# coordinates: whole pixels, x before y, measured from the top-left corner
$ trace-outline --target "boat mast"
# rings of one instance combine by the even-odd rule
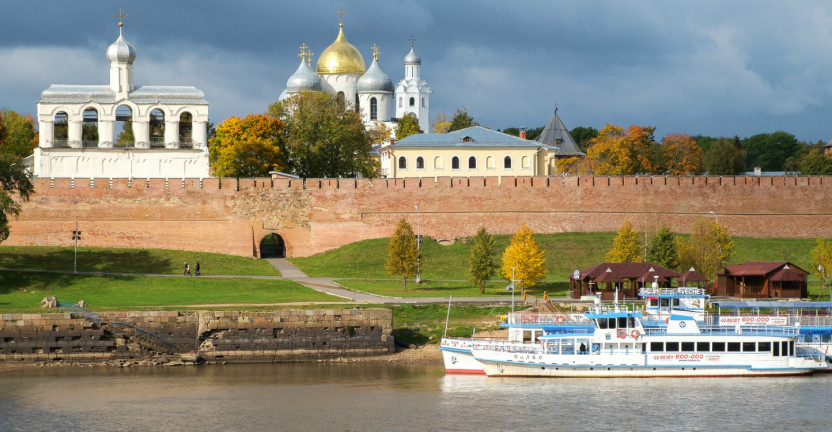
[[[449,295],[449,302],[447,310],[445,327],[443,335],[443,338],[446,338],[448,325],[449,321],[449,316],[452,298],[452,294],[450,297]]]

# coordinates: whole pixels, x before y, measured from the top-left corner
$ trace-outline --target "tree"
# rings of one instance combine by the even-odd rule
[[[18,216],[21,210],[21,204],[15,200],[13,196],[17,194],[22,201],[28,201],[32,193],[34,193],[34,188],[29,174],[21,163],[22,157],[13,154],[0,153],[0,242],[5,241],[8,237],[10,232],[9,221],[9,215]]]
[[[436,114],[435,120],[432,126],[434,133],[439,134],[447,133],[451,126],[451,122],[447,120],[447,113]]]
[[[370,141],[372,145],[380,144],[388,141],[391,137],[392,130],[388,126],[382,122],[376,122],[374,126],[367,131]]]
[[[415,134],[423,133],[424,132],[420,129],[417,117],[412,113],[406,113],[403,117],[399,119],[396,130],[396,139],[399,140],[403,139],[408,136]]]
[[[122,127],[122,131],[118,135],[116,141],[118,143],[122,143],[125,147],[129,143],[135,143],[135,136],[133,130],[132,123],[131,119],[123,122]]]
[[[672,133],[665,136],[662,140],[662,151],[664,172],[671,175],[677,175],[700,174],[702,171],[702,150],[696,143],[694,139],[687,134]]]
[[[284,125],[282,135],[285,146],[287,165],[290,172],[304,178],[330,178],[363,176],[368,177],[374,176],[378,167],[378,163],[371,154],[372,147],[371,138],[365,129],[359,113],[350,107],[349,103],[339,102],[337,96],[326,92],[301,91],[268,107],[268,114],[283,121]]]
[[[708,218],[700,217],[695,220],[689,239],[677,238],[677,247],[681,268],[693,267],[704,276],[710,280],[714,280],[717,274],[736,253],[734,243],[726,227]]]
[[[824,151],[825,143],[821,141],[807,148],[804,154],[797,156],[788,159],[784,167],[788,171],[798,172],[804,175],[828,175],[832,174],[832,155],[827,155]]]
[[[474,238],[474,244],[471,250],[469,271],[471,275],[471,281],[478,286],[481,294],[485,294],[485,283],[488,282],[498,266],[492,261],[492,255],[495,241],[492,235],[488,233],[485,227],[481,227],[478,231]]]
[[[750,168],[758,167],[765,171],[783,171],[785,160],[799,151],[800,145],[799,141],[791,134],[781,131],[768,134],[758,134],[742,140],[742,146],[746,151],[746,165]]]
[[[420,258],[415,237],[411,226],[407,222],[403,217],[399,222],[396,230],[390,239],[388,246],[388,254],[385,268],[390,275],[401,275],[403,291],[406,291],[406,281],[407,277],[412,277],[416,275],[418,259]]]
[[[35,131],[35,122],[30,113],[22,116],[14,111],[3,109],[0,113],[0,152],[21,157],[25,157],[31,154],[33,150],[37,145],[37,138],[38,134]]]
[[[525,289],[536,285],[546,272],[545,263],[544,251],[540,249],[533,236],[533,231],[524,224],[523,224],[512,237],[509,245],[505,250],[502,256],[501,276],[509,281],[514,276],[515,281],[520,281],[515,283],[515,288]]]
[[[739,138],[735,137],[734,139],[723,138],[711,143],[709,150],[704,152],[703,161],[703,170],[710,175],[736,175],[742,173],[745,169],[745,150],[741,148]]]
[[[584,164],[579,164],[580,170],[587,171],[582,173],[598,175],[629,175],[655,173],[659,165],[657,160],[658,146],[652,137],[656,127],[631,126],[626,131],[618,126],[607,124],[591,142]]]
[[[664,226],[652,237],[646,252],[647,261],[657,264],[670,269],[677,269],[679,265],[679,259],[675,237],[668,227]]]
[[[598,136],[599,132],[598,130],[592,127],[584,127],[580,126],[574,128],[569,132],[572,137],[578,145],[582,151],[586,152],[591,143],[591,140]]]
[[[811,252],[813,260],[812,263],[812,272],[817,275],[821,283],[821,288],[818,297],[822,294],[825,287],[829,284],[832,277],[832,240],[820,238],[818,238],[816,247]]]
[[[226,119],[217,127],[216,136],[210,140],[209,158],[212,174],[218,177],[236,177],[267,176],[270,170],[285,170],[285,158],[281,148],[281,135],[282,123],[279,119],[263,114],[252,114],[243,118],[231,117]]]
[[[451,121],[451,124],[448,130],[450,132],[463,129],[468,127],[480,125],[470,116],[465,108],[458,108],[453,117]]]
[[[620,227],[617,235],[614,239],[612,248],[608,250],[605,259],[608,262],[618,263],[623,262],[639,262],[643,261],[644,247],[639,233],[633,230],[632,225],[629,221],[625,221]]]

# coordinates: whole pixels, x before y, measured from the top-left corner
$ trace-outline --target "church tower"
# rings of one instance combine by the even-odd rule
[[[343,20],[339,21],[339,33],[334,42],[322,52],[317,62],[316,71],[321,78],[323,90],[337,95],[356,109],[358,109],[357,81],[366,71],[364,60],[358,50],[345,39],[343,28]],[[339,16],[345,13],[339,10]]]
[[[366,124],[373,122],[389,122],[392,117],[393,94],[394,90],[392,81],[383,71],[378,63],[379,48],[374,44],[372,48],[374,61],[364,75],[358,80],[357,85],[359,104],[361,108],[362,121]]]
[[[400,118],[409,113],[415,114],[418,120],[420,129],[425,133],[431,133],[430,126],[429,102],[430,86],[420,77],[421,59],[415,52],[413,43],[415,39],[411,38],[411,50],[404,59],[405,69],[405,77],[397,85],[395,93],[396,117]]]
[[[120,12],[118,16],[119,18],[119,36],[117,40],[107,48],[107,58],[110,63],[110,87],[116,96],[116,100],[127,98],[129,92],[134,91],[133,76],[133,63],[136,57],[136,51],[134,47],[124,39],[122,34],[123,24],[121,18],[127,17]]]

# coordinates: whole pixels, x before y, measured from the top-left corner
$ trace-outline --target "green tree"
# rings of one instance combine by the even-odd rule
[[[407,222],[403,217],[399,222],[396,230],[390,239],[388,246],[388,253],[385,267],[389,275],[400,275],[402,278],[402,283],[403,291],[406,291],[406,283],[407,277],[412,277],[416,275],[417,269],[417,264],[420,257],[415,237],[411,226]]]
[[[25,169],[21,162],[22,158],[14,154],[0,153],[0,242],[5,241],[8,237],[10,232],[9,221],[9,216],[12,215],[16,217],[21,212],[21,205],[13,197],[16,193],[21,201],[28,201],[32,193],[34,193],[34,188],[29,174]]]
[[[647,248],[646,256],[648,261],[670,269],[677,269],[679,265],[679,259],[675,237],[668,227],[663,226],[652,238]]]
[[[699,217],[694,222],[690,236],[687,240],[681,237],[677,237],[677,247],[681,268],[688,268],[693,267],[701,274],[710,280],[714,280],[717,274],[729,261],[736,253],[734,243],[726,227],[709,218]]]
[[[501,276],[510,281],[513,275],[516,282],[514,287],[523,289],[535,286],[542,278],[546,272],[544,251],[540,249],[533,236],[533,231],[524,224],[523,224],[512,237],[509,245],[505,250],[502,257]]]
[[[591,140],[598,136],[599,132],[598,130],[592,127],[586,127],[578,126],[569,131],[570,134],[577,144],[582,151],[586,152],[591,143]]]
[[[639,233],[633,230],[632,225],[629,221],[625,221],[620,227],[617,235],[614,239],[612,248],[608,250],[605,259],[608,262],[618,263],[621,262],[641,262],[643,259],[644,247]]]
[[[396,130],[396,139],[401,140],[410,135],[423,133],[424,132],[420,129],[417,117],[412,113],[406,113],[403,117],[399,119]]]
[[[704,152],[702,168],[708,175],[736,175],[742,173],[745,169],[745,151],[740,144],[739,137],[732,139],[723,138],[711,143],[709,149]]]
[[[119,133],[116,139],[116,143],[120,146],[129,146],[135,144],[135,136],[133,130],[132,123],[131,119],[123,122],[122,129]]]
[[[469,127],[474,126],[480,125],[470,116],[465,108],[458,108],[453,117],[448,132],[459,130]]]
[[[832,240],[822,238],[818,238],[816,246],[811,252],[812,260],[812,272],[817,276],[821,283],[821,288],[818,297],[818,299],[823,292],[825,287],[829,285],[832,278]],[[832,296],[832,291],[829,295]]]
[[[378,169],[378,161],[371,155],[372,145],[370,135],[365,129],[359,113],[343,103],[339,103],[337,96],[326,92],[302,91],[284,100],[276,102],[269,107],[268,114],[284,121],[283,136],[289,172],[304,178],[330,178],[362,176],[373,177]]]
[[[781,131],[768,134],[758,134],[745,139],[741,141],[742,146],[746,151],[746,166],[750,168],[759,167],[764,171],[783,171],[785,160],[799,151],[800,145],[799,141],[791,134]]]
[[[276,118],[263,114],[252,114],[243,118],[235,117],[226,118],[217,128],[215,137],[210,140],[209,159],[212,175],[219,177],[236,177],[267,176],[270,170],[285,170],[285,159],[281,148],[281,134],[282,122]]]
[[[485,227],[481,227],[478,231],[474,238],[474,243],[471,250],[469,271],[471,276],[471,281],[478,286],[481,294],[485,294],[485,283],[489,281],[498,266],[492,261],[492,255],[495,242],[493,236],[489,234]]]
[[[436,115],[435,119],[432,125],[432,129],[435,134],[440,134],[447,133],[451,125],[451,122],[447,120],[447,113],[442,113]]]
[[[0,113],[0,152],[21,157],[25,157],[32,154],[33,148],[37,146],[37,134],[35,131],[34,120],[30,114],[22,116],[15,112],[3,109]]]
[[[828,175],[832,174],[832,155],[825,154],[825,143],[821,141],[811,146],[807,146],[802,155],[793,157],[788,159],[785,165],[785,170],[793,172],[798,172],[804,175]]]

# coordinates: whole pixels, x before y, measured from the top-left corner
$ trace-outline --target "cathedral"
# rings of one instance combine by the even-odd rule
[[[394,130],[398,119],[409,113],[413,113],[418,120],[420,129],[425,133],[430,133],[429,99],[431,91],[429,85],[420,77],[421,59],[415,52],[412,38],[410,51],[404,58],[405,73],[403,79],[394,87],[392,80],[381,68],[378,63],[379,49],[375,44],[372,48],[373,61],[367,68],[363,58],[357,49],[346,40],[342,19],[339,23],[339,32],[334,42],[321,53],[317,61],[315,70],[312,69],[312,58],[313,54],[305,44],[301,45],[299,56],[301,60],[297,70],[287,81],[286,88],[278,99],[282,100],[300,91],[324,91],[335,94],[342,100],[350,103],[353,108],[360,112],[365,125],[368,129],[378,123],[383,123]]]

